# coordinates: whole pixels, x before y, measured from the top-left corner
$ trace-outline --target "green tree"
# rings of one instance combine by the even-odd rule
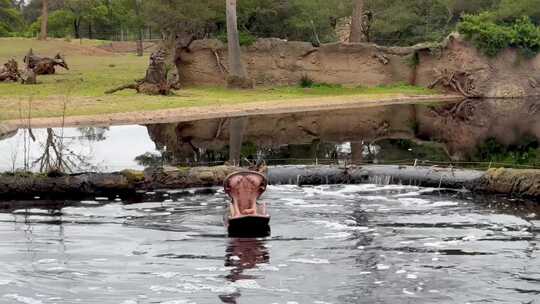
[[[14,32],[20,29],[23,23],[22,16],[20,12],[13,4],[10,0],[0,0],[0,36],[10,36]]]

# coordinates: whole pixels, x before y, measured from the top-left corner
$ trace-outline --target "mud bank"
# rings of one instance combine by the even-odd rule
[[[280,166],[268,168],[268,176],[270,184],[318,185],[323,184],[350,184],[369,183],[398,184],[459,189],[468,189],[473,191],[504,194],[528,197],[536,199],[540,198],[540,170],[491,170],[487,172],[472,170],[462,170],[428,167],[396,166],[369,166],[357,167],[319,166]],[[100,196],[104,196],[110,198],[132,196],[142,192],[164,189],[178,189],[200,187],[220,186],[227,175],[235,171],[244,169],[230,166],[183,168],[169,167],[149,169],[143,171],[125,171],[107,174],[101,173],[89,173],[63,176],[25,175],[17,175],[3,174],[0,178],[0,199],[6,200],[15,199],[77,199]]]
[[[371,86],[384,85],[402,82],[429,87],[437,79],[456,80],[468,95],[478,97],[511,98],[540,95],[540,56],[530,59],[523,56],[515,49],[508,49],[492,59],[480,53],[477,49],[455,33],[441,44],[421,44],[411,47],[385,47],[367,43],[333,43],[314,47],[311,43],[289,41],[278,39],[259,39],[254,45],[243,47],[243,60],[251,77],[259,85],[288,85],[297,84],[303,76],[307,76],[316,82],[360,86]],[[184,84],[195,85],[222,85],[226,84],[227,68],[227,46],[218,40],[199,40],[192,43],[187,47],[179,43],[173,53],[180,81]],[[443,80],[438,86],[442,88]]]

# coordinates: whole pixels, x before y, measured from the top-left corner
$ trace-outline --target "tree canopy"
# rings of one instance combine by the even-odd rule
[[[225,0],[199,0],[195,1],[175,0],[49,0],[49,35],[55,37],[70,36],[112,40],[135,39],[137,31],[143,29],[147,38],[158,38],[182,32],[187,32],[199,38],[208,37],[226,37]],[[468,16],[482,15],[483,20],[503,25],[508,25],[527,16],[534,26],[540,25],[540,0],[378,0],[365,0],[363,5],[369,25],[366,30],[370,41],[385,45],[409,45],[420,42],[441,40],[451,32],[457,30],[459,24]],[[352,16],[354,0],[238,0],[238,25],[241,39],[252,41],[257,37],[276,37],[291,40],[311,41],[315,43],[337,41],[336,26]],[[40,28],[40,19],[41,0],[20,1],[10,0],[0,0],[0,36],[15,35],[35,36]]]

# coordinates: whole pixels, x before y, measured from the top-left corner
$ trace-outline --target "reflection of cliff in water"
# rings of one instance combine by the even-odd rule
[[[280,115],[252,116],[248,118],[227,118],[168,124],[147,125],[149,134],[165,157],[174,163],[209,162],[221,162],[229,159],[231,152],[236,155],[241,141],[241,156],[250,159],[288,159],[287,163],[294,163],[294,159],[336,159],[344,157],[359,161],[387,161],[407,159],[451,160],[467,160],[492,157],[490,149],[495,147],[505,153],[512,153],[513,147],[526,150],[535,146],[540,138],[540,102],[536,99],[517,99],[513,100],[469,100],[456,104],[436,105],[396,105],[326,112],[314,112]],[[153,156],[160,161],[162,156]]]

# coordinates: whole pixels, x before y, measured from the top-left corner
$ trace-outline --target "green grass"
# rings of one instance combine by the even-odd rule
[[[173,96],[151,96],[139,95],[129,90],[110,95],[103,94],[106,90],[131,82],[144,76],[148,58],[136,56],[132,54],[111,54],[95,47],[108,42],[84,40],[81,45],[79,41],[66,42],[62,40],[53,40],[42,42],[30,39],[12,38],[8,39],[0,39],[0,63],[14,57],[22,67],[22,60],[29,48],[33,48],[36,54],[52,56],[60,49],[65,54],[70,70],[59,69],[57,75],[45,76],[38,76],[38,85],[28,86],[15,83],[0,83],[0,120],[19,119],[21,110],[26,113],[27,106],[32,99],[32,117],[51,117],[62,116],[64,101],[68,100],[66,115],[86,115],[166,109],[201,106],[228,105],[264,101],[295,99],[307,99],[336,96],[362,96],[370,100],[398,95],[421,95],[434,94],[434,91],[423,88],[404,85],[383,86],[371,88],[349,88],[333,85],[318,84],[310,88],[292,87],[258,88],[254,90],[230,90],[219,87],[191,87],[180,90]]]

